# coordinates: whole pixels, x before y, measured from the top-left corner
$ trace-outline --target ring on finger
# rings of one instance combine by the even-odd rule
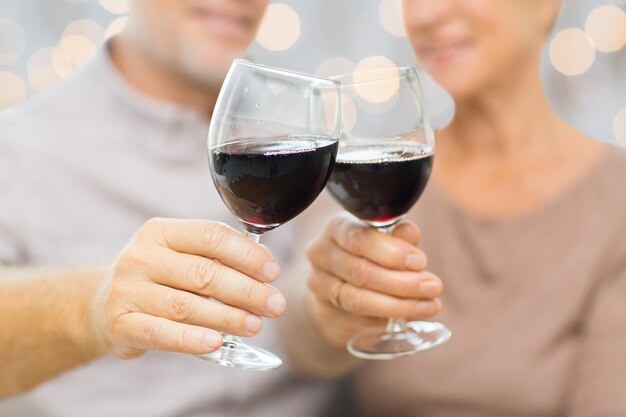
[[[329,298],[331,303],[336,309],[343,310],[343,307],[341,306],[340,297],[340,293],[342,288],[345,283],[345,282],[341,280],[337,280],[333,285],[330,292],[330,296]]]

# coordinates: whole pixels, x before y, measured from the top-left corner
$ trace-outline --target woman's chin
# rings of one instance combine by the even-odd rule
[[[440,74],[435,75],[431,74],[434,80],[452,97],[454,101],[461,101],[475,96],[480,93],[481,89],[466,76],[461,73],[450,73],[443,76]]]

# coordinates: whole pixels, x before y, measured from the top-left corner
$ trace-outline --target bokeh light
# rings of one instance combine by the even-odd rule
[[[270,4],[260,26],[256,38],[256,42],[264,48],[270,51],[283,51],[290,48],[297,41],[301,34],[301,25],[299,16],[291,7],[283,3]]]
[[[105,39],[108,39],[122,32],[128,20],[128,16],[124,16],[116,19],[111,22],[108,27],[105,33]]]
[[[54,55],[57,50],[56,48],[49,47],[39,49],[32,54],[27,65],[28,79],[31,86],[37,91],[42,91],[50,87],[62,79],[61,76],[54,66]]]
[[[69,59],[63,50],[59,48],[54,48],[52,52],[52,63],[54,68],[58,75],[62,78],[67,78],[72,74],[75,69],[75,67]]]
[[[23,79],[17,74],[11,71],[0,71],[0,108],[5,108],[19,103],[23,101],[27,98],[27,94],[26,85]]]
[[[570,28],[558,32],[551,41],[549,49],[549,54],[552,65],[560,72],[565,75],[572,76],[583,74],[591,67],[595,60],[596,52],[592,39],[582,30],[577,28]]]
[[[587,18],[585,26],[585,30],[592,40],[597,50],[604,52],[613,52],[622,48],[626,42],[626,13],[616,6],[610,5],[604,5],[594,9]]]
[[[62,35],[62,38],[73,36],[81,36],[86,38],[96,45],[100,44],[104,38],[105,32],[102,26],[93,20],[89,19],[82,19],[71,22],[65,29]]]
[[[613,125],[613,129],[616,141],[623,146],[626,147],[626,107],[623,107],[618,113],[614,121]]]
[[[353,129],[357,121],[357,109],[355,104],[353,100],[350,96],[346,94],[342,94],[342,128],[343,132],[348,133]]]
[[[129,12],[129,4],[128,0],[99,0],[99,2],[104,9],[111,13],[116,14],[124,14]]]
[[[398,71],[395,64],[389,58],[379,55],[365,58],[358,63],[353,74],[353,82],[360,83],[390,78],[384,82],[369,84],[365,87],[356,86],[355,89],[358,95],[366,101],[377,103],[387,101],[395,95],[399,87]]]
[[[352,61],[344,57],[333,57],[322,62],[317,69],[315,73],[320,76],[325,77],[331,77],[340,75],[351,74],[355,70],[356,66]]]
[[[391,34],[397,37],[402,37],[406,36],[406,30],[405,32],[402,4],[402,0],[382,0],[379,9],[379,15],[380,21],[384,29]]]
[[[70,63],[74,65],[76,68],[84,65],[95,52],[97,48],[96,44],[87,38],[81,35],[72,35],[74,36],[69,36],[62,39],[59,44],[59,48]]]
[[[300,0],[272,0],[257,40],[246,55],[259,62],[327,77],[342,74],[353,74],[360,63],[360,71],[368,68],[369,60],[358,63],[362,58],[376,56],[401,65],[414,65],[414,54],[407,42],[403,20],[402,0],[387,0],[340,2],[308,2]],[[567,2],[555,26],[554,37],[546,48],[546,59],[542,61],[543,80],[547,93],[557,112],[574,127],[600,140],[618,137],[624,142],[624,128],[617,127],[625,116],[616,117],[619,109],[625,106],[626,66],[626,0],[573,0]],[[13,95],[25,85],[28,96],[33,96],[74,73],[104,41],[119,33],[127,21],[132,0],[55,0],[38,2],[36,7],[27,7],[25,0],[0,0],[0,35],[0,71],[10,71],[21,78],[17,88],[2,93],[3,97]],[[346,109],[355,108],[353,116],[359,119],[404,102],[404,94],[394,93],[394,87],[383,88],[376,94],[347,90]],[[420,73],[428,103],[427,108],[435,126],[445,126],[453,113],[453,102],[429,76]],[[375,61],[370,67],[381,68],[380,62]],[[350,114],[346,113],[347,126],[351,125]],[[346,15],[351,22],[346,25]]]
[[[15,20],[4,17],[0,17],[0,65],[11,65],[18,61],[24,52],[26,45],[26,38],[24,30]]]

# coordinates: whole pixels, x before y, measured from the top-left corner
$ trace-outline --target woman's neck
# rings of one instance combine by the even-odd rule
[[[570,127],[561,120],[551,108],[542,88],[537,64],[537,69],[507,76],[509,84],[485,89],[478,96],[457,101],[456,115],[453,123],[438,135],[436,160],[433,177],[439,188],[456,206],[469,213],[486,218],[502,218],[531,212],[564,194],[591,171],[608,148]]]
[[[572,143],[565,140],[572,131],[553,111],[545,94],[539,75],[539,62],[526,64],[525,68],[519,68],[516,74],[509,74],[504,78],[508,81],[484,89],[477,95],[456,100],[456,114],[452,123],[439,134],[442,140],[438,144],[438,152],[443,151],[451,157],[475,158],[496,158],[503,161],[523,157],[548,157],[560,152],[563,146]]]

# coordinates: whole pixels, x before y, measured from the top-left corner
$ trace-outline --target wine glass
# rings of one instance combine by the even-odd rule
[[[435,148],[434,133],[425,113],[418,76],[414,68],[404,67],[360,72],[332,78],[342,81],[342,130],[336,164],[327,186],[331,194],[345,209],[364,222],[386,233],[411,209],[422,193],[430,176]],[[435,322],[417,321],[408,323],[402,318],[391,318],[386,326],[366,330],[350,340],[347,347],[350,353],[359,358],[375,360],[385,360],[409,355],[432,348],[446,342],[452,334],[444,325]]]
[[[219,95],[210,125],[208,140],[208,156],[213,181],[223,201],[242,224],[248,237],[258,243],[261,235],[292,219],[308,207],[324,188],[333,168],[337,152],[341,111],[339,82],[266,66],[243,60],[234,60]],[[267,370],[276,368],[282,364],[279,358],[266,350],[246,344],[240,337],[224,335],[222,347],[213,353],[197,356],[224,366],[256,370]]]

